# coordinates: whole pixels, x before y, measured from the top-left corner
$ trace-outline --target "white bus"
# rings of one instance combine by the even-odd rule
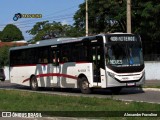
[[[86,37],[76,38],[59,38],[41,41],[37,44],[27,46],[15,47],[10,49],[10,82],[26,86],[30,86],[32,90],[36,90],[40,87],[45,87],[76,88],[80,88],[82,93],[90,93],[92,89],[97,88],[110,88],[114,92],[118,92],[124,87],[132,87],[143,86],[145,78],[144,63],[143,59],[142,50],[141,40],[139,36],[132,34],[117,33],[115,34],[106,34]]]

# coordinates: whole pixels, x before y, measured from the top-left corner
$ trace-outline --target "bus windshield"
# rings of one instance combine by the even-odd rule
[[[112,43],[106,47],[106,59],[107,64],[117,67],[130,66],[139,66],[143,64],[143,61],[142,48],[140,43]]]

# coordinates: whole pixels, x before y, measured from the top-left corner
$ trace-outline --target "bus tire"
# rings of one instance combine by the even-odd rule
[[[36,76],[32,76],[34,77],[31,77],[30,84],[31,89],[35,91],[39,90],[38,89],[38,84]]]
[[[91,93],[91,88],[89,88],[89,83],[86,77],[81,77],[83,78],[79,78],[79,85],[80,89],[83,94],[87,94]]]

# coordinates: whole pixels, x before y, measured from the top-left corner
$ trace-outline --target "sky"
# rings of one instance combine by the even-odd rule
[[[32,29],[33,25],[37,22],[48,20],[51,22],[54,21],[60,22],[63,24],[70,24],[72,25],[74,21],[73,22],[73,17],[75,13],[79,8],[79,5],[85,1],[86,0],[1,0],[0,3],[0,31],[2,31],[7,24],[14,24],[21,30],[25,40],[29,40],[33,37],[27,33],[25,32],[28,30]],[[13,20],[13,18],[16,13],[27,14],[42,14],[42,18],[21,18],[16,21]]]

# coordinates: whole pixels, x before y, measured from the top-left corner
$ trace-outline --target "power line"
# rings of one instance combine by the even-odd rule
[[[35,25],[31,25],[25,24],[23,25],[16,25],[17,27],[21,29],[24,28],[30,28],[34,26]],[[67,20],[67,23],[69,22],[73,22],[70,20],[69,21],[66,19],[74,18],[72,17],[63,17],[65,18],[55,19],[54,18],[54,22],[56,20],[64,20],[64,19]],[[0,27],[0,28],[4,28],[2,27]]]
[[[35,20],[37,21],[32,22],[34,21],[31,21],[27,23],[20,23],[22,24],[13,23],[11,23],[15,25],[19,28],[27,28],[35,26],[30,24],[35,24],[35,22],[43,22],[44,20],[39,21],[41,20]],[[62,17],[55,16],[51,18],[55,18],[53,19],[49,18],[51,19],[47,19],[47,21],[58,21],[59,20],[60,21],[65,19],[66,20],[71,19],[74,17],[71,15],[68,15],[64,16],[60,16]],[[1,29],[5,27],[6,26],[0,26]]]
[[[46,17],[41,18],[41,20],[49,18],[47,19],[50,19],[54,17],[60,17],[58,16],[51,16],[54,15],[58,13],[61,13],[65,11],[69,10],[76,7],[78,5],[74,5],[74,6],[68,8],[58,11],[52,13],[45,16]],[[12,23],[7,23],[10,24],[18,24],[27,23],[31,23],[29,22],[33,23],[38,20],[35,18],[33,18],[29,20],[26,20],[18,22]],[[6,24],[0,24],[0,27],[8,25]],[[60,16],[65,16],[63,15],[62,15]],[[74,14],[73,12],[72,14]],[[66,15],[66,14],[65,13],[65,15]]]
[[[73,18],[73,14],[68,14],[68,15],[54,16],[49,17],[44,19],[45,18],[41,19],[37,19],[34,21],[29,21],[21,23],[13,23],[16,25],[17,24],[18,25],[22,25],[31,24],[36,22],[40,22],[46,20],[46,21],[49,20],[47,21],[54,20],[59,20],[67,18]],[[54,19],[53,20],[53,18],[54,18]]]
[[[65,20],[69,20],[71,21],[66,21],[69,22],[73,22],[70,20],[71,18],[72,20],[75,13],[66,14],[58,15],[54,15],[57,14],[64,12],[62,13],[64,13],[71,9],[75,8],[76,6],[77,8],[77,5],[73,5],[75,6],[72,6],[68,8],[58,11],[54,12],[50,14],[46,15],[43,17],[39,19],[34,18],[27,20],[19,21],[15,22],[17,21],[14,21],[10,23],[4,24],[0,24],[0,28],[4,28],[7,24],[13,24],[17,26],[19,28],[24,30],[22,30],[20,30],[24,32],[24,31],[26,32],[26,30],[23,29],[25,28],[27,28],[25,29],[30,28],[34,26],[30,24],[35,24],[37,22],[41,22],[46,20],[47,21],[55,21],[62,20],[60,21]]]

